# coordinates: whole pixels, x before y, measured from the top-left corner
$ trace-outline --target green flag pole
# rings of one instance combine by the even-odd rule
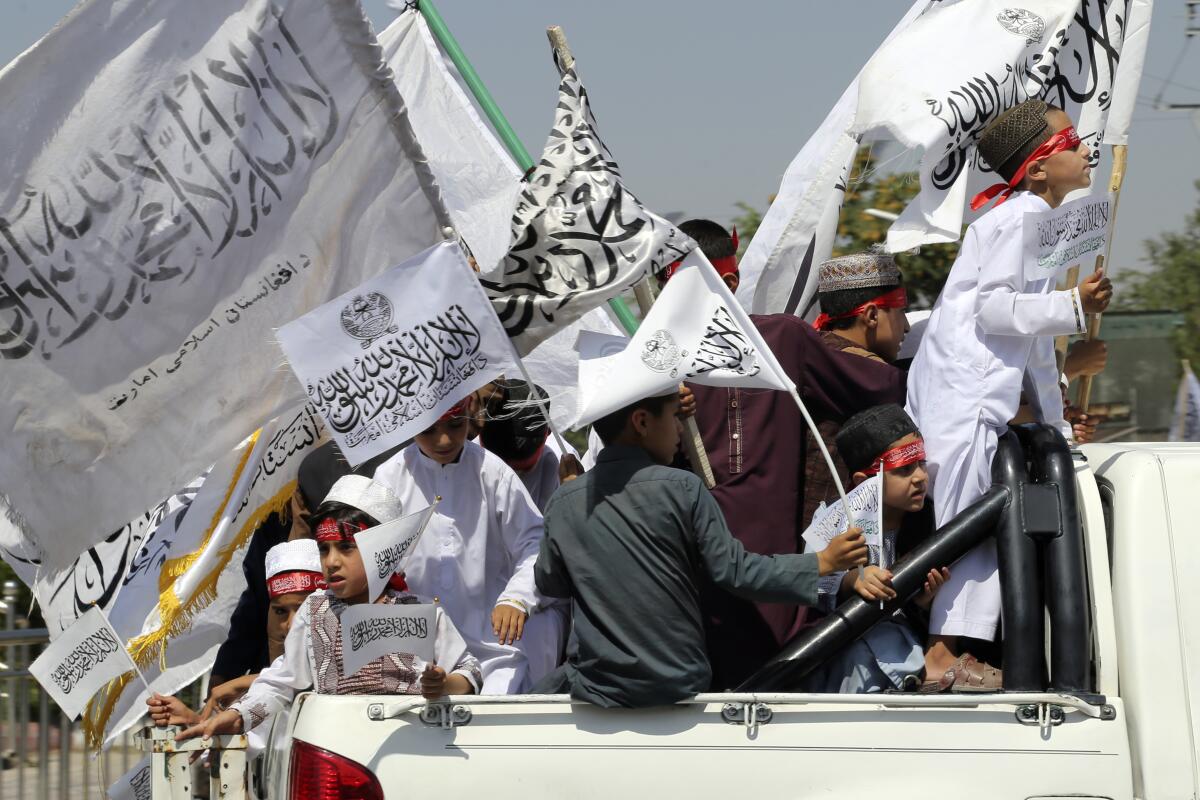
[[[462,77],[503,144],[522,171],[528,173],[535,165],[533,159],[522,143],[441,16],[432,0],[419,0],[417,6],[435,38]],[[638,321],[621,298],[613,297],[608,302],[615,316],[630,335],[638,328]]]

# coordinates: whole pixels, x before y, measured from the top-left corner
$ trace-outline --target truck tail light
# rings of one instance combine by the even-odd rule
[[[365,767],[345,757],[302,741],[295,740],[292,747],[289,784],[291,800],[384,800],[382,788],[376,777]]]

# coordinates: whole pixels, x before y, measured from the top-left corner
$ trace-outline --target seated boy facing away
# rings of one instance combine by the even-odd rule
[[[982,193],[973,207],[1002,188],[1002,204],[972,223],[932,314],[909,375],[907,408],[924,435],[937,524],[943,525],[980,497],[991,483],[991,465],[1000,435],[1017,416],[1023,387],[1036,420],[1057,427],[1069,441],[1072,427],[1064,421],[1053,337],[1084,332],[1084,314],[1104,311],[1111,297],[1111,283],[1098,270],[1077,287],[1056,292],[1053,276],[1030,281],[1024,278],[1022,225],[1024,214],[1055,209],[1071,191],[1090,185],[1087,148],[1081,144],[1066,113],[1039,100],[1029,100],[1001,114],[982,133],[978,149],[983,160],[1009,182]],[[1003,685],[1000,671],[963,652],[957,637],[994,640],[1000,617],[1000,593],[995,542],[990,538],[957,562],[952,576],[933,604],[926,662],[927,676],[940,676],[945,689],[964,685],[995,690]]]
[[[883,471],[882,522],[882,555],[885,565],[905,554],[897,552],[897,539],[907,516],[920,511],[926,503],[927,479],[923,441],[910,417],[898,405],[888,404],[863,411],[850,418],[837,434],[836,444],[856,486]],[[923,630],[903,611],[897,611],[804,680],[805,691],[819,692],[860,693],[918,689],[924,669]],[[879,564],[873,552],[871,564],[864,568],[861,581],[855,569],[821,579],[822,606],[829,611],[845,600],[856,595],[871,602],[895,599],[891,570]],[[941,586],[950,574],[944,567],[929,570],[923,590],[912,603],[926,613]]]
[[[402,576],[395,575],[380,598],[369,598],[366,570],[353,535],[402,516],[404,506],[387,488],[367,478],[353,475],[339,479],[310,520],[317,539],[326,590],[313,592],[297,612],[287,636],[283,654],[253,682],[244,696],[224,711],[181,732],[175,739],[238,733],[252,729],[291,702],[297,692],[310,688],[321,694],[420,694],[431,699],[450,694],[474,694],[482,684],[479,664],[442,608],[436,610],[435,663],[423,665],[411,653],[395,652],[381,657],[348,676],[343,671],[340,616],[347,606],[365,603],[419,603],[419,599],[408,591]],[[449,671],[439,664],[450,653],[462,653]]]
[[[867,550],[861,531],[855,529],[835,538],[823,553],[764,556],[750,553],[731,535],[714,499],[694,474],[665,466],[674,458],[680,437],[678,392],[645,398],[598,420],[594,425],[605,445],[593,469],[557,490],[546,510],[546,532],[535,568],[536,584],[543,595],[574,599],[572,630],[567,649],[567,662],[533,688],[536,693],[562,693],[606,707],[642,707],[671,703],[709,689],[711,678],[699,597],[702,584],[708,580],[727,590],[752,599],[811,605],[817,601],[817,577],[866,562]]]

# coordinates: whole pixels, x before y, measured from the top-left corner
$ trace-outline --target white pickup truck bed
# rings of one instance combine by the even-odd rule
[[[276,723],[264,776],[268,797],[289,797],[287,779],[293,739],[362,765],[376,776],[386,798],[614,798],[618,797],[759,798],[833,797],[940,798],[1142,798],[1168,800],[1200,797],[1200,590],[1189,569],[1200,561],[1200,445],[1090,445],[1075,463],[1080,513],[1085,533],[1095,695],[1024,694],[950,695],[702,695],[677,706],[635,711],[601,709],[559,696],[463,697],[429,709],[419,698],[304,695]]]

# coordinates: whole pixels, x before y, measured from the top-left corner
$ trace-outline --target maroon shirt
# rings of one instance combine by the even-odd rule
[[[766,555],[803,552],[802,535],[808,521],[804,518],[805,470],[809,442],[803,417],[788,393],[762,389],[718,388],[690,384],[697,401],[696,419],[717,483],[712,491],[732,532],[749,551]],[[841,422],[859,411],[884,403],[905,404],[906,373],[891,365],[832,349],[809,324],[791,314],[751,315],[751,319],[796,387],[815,422]],[[775,653],[803,624],[806,608],[783,604],[751,603],[712,589],[707,598],[709,653],[714,673],[713,690],[733,688]]]

